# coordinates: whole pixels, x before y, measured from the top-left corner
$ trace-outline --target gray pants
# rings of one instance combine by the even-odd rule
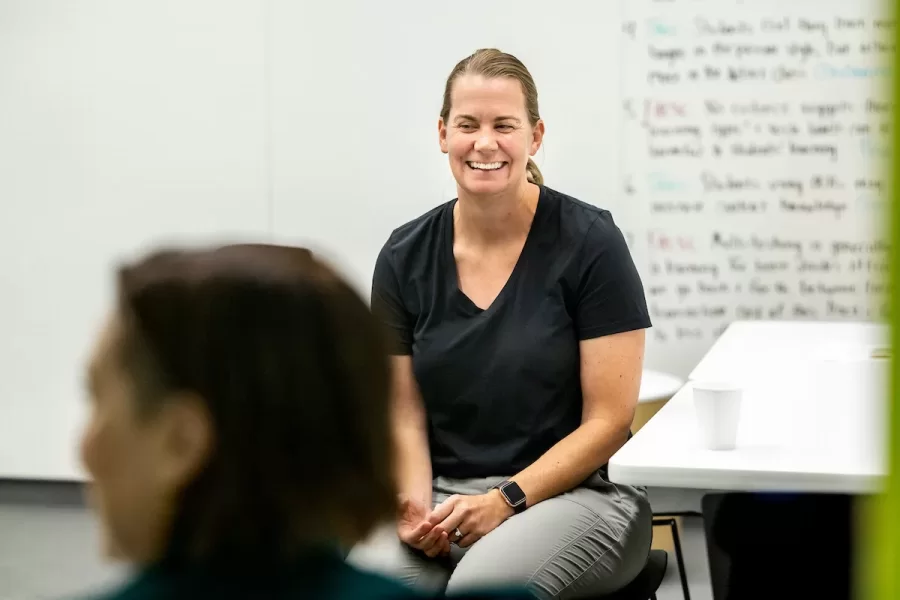
[[[367,540],[354,547],[346,560],[355,566],[387,575],[411,587],[430,593],[445,591],[449,594],[494,587],[525,586],[539,598],[574,598],[611,593],[630,582],[642,569],[648,557],[652,534],[651,509],[644,489],[611,483],[596,473],[580,487],[540,503],[511,518],[467,549],[452,546],[450,559],[429,559],[400,542],[393,524],[380,528]],[[439,477],[433,483],[434,504],[440,503],[452,494],[473,495],[485,493],[504,478],[454,479]]]

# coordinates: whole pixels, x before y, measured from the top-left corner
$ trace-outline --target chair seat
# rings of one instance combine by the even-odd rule
[[[668,555],[665,550],[651,550],[646,564],[643,569],[633,581],[623,588],[609,595],[603,596],[601,600],[651,600],[660,586],[665,575],[667,567]]]

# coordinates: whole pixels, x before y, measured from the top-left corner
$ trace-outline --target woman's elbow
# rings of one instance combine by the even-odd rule
[[[590,419],[603,431],[603,437],[618,448],[627,441],[633,423],[635,411],[633,407],[623,408],[607,411],[603,414]]]

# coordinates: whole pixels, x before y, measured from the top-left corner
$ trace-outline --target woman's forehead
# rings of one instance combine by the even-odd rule
[[[520,117],[525,110],[524,94],[520,84],[516,79],[505,77],[491,78],[475,75],[464,75],[457,79],[453,87],[451,94],[452,103],[451,108],[452,113],[460,115],[483,116],[487,113],[493,113],[490,117],[507,116]]]

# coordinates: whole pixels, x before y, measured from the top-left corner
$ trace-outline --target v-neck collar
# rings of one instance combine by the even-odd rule
[[[477,305],[460,289],[457,265],[453,251],[455,228],[453,213],[458,197],[449,203],[443,230],[444,251],[447,267],[447,283],[453,300],[452,304],[468,316],[477,316],[484,317],[493,313],[503,302],[505,297],[513,287],[531,248],[534,244],[535,231],[543,211],[543,207],[546,203],[544,186],[539,186],[539,194],[537,203],[530,227],[520,254],[506,282],[488,307],[483,309]]]

